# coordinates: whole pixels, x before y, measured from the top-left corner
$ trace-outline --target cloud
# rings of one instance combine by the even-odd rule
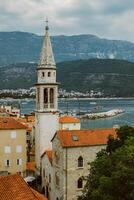
[[[115,39],[120,39],[129,40],[134,42],[134,28],[133,24],[134,14],[134,0],[114,0],[110,1],[106,0],[53,0],[6,0],[0,0],[0,31],[11,31],[16,30],[32,32],[40,34],[43,34],[45,17],[48,16],[50,22],[51,32],[52,35],[62,34],[69,35],[86,33],[93,34],[103,37]]]

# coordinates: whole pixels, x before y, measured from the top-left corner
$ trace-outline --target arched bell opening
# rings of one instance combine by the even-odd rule
[[[52,88],[50,88],[50,108],[54,108],[54,89]]]
[[[44,90],[44,108],[48,108],[48,89],[46,87]]]

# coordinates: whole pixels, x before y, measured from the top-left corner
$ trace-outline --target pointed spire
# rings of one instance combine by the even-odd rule
[[[48,68],[52,68],[56,67],[56,66],[53,53],[52,47],[50,39],[49,32],[48,19],[46,19],[45,35],[45,36],[42,49],[41,51],[39,64],[38,67]]]

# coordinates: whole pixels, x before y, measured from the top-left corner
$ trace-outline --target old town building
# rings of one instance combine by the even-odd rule
[[[80,130],[81,128],[81,124],[79,119],[75,117],[66,115],[59,118],[59,129],[62,130]]]
[[[0,175],[11,174],[17,173],[22,175],[22,177],[25,173],[26,169],[26,159],[27,161],[26,154],[26,129],[28,128],[16,120],[10,117],[0,117]]]
[[[116,133],[115,134],[115,129],[96,129],[94,130],[61,130],[57,131],[52,140],[51,162],[49,161],[49,157],[46,152],[42,156],[42,185],[44,194],[51,200],[62,200],[60,199],[69,200],[77,200],[77,198],[81,193],[85,183],[82,178],[83,176],[87,176],[89,172],[90,167],[88,163],[94,161],[98,152],[102,149],[105,149],[109,134],[115,137]],[[51,181],[50,183],[49,176],[51,176]]]

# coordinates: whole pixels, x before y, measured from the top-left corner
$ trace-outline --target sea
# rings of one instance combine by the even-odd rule
[[[134,126],[134,98],[130,98],[104,99],[78,99],[80,98],[69,99],[65,98],[67,99],[59,99],[58,101],[58,105],[60,112],[71,114],[75,115],[75,113],[80,112],[84,112],[88,113],[93,112],[101,112],[110,110],[115,109],[121,109],[125,110],[125,112],[116,116],[107,118],[91,120],[87,119],[81,119],[81,125],[82,129],[87,129],[104,128],[113,127],[118,125],[120,126],[125,125]],[[21,109],[21,113],[23,114],[27,114],[35,111],[35,100],[33,99],[16,99],[18,100],[10,99],[0,99],[0,104],[19,104]]]

